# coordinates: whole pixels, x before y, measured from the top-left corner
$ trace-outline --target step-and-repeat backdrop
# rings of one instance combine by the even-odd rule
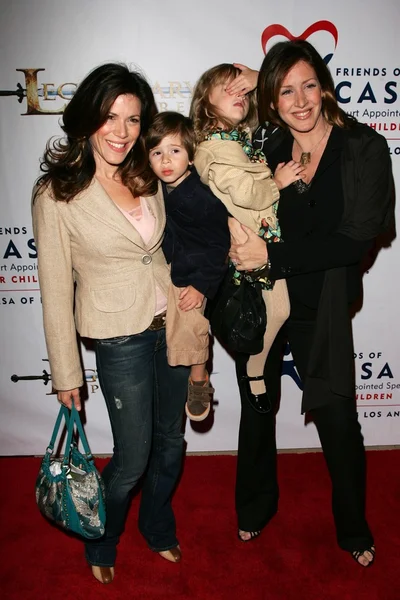
[[[337,94],[341,107],[385,136],[392,156],[395,181],[400,179],[400,5],[398,0],[335,0],[309,0],[300,6],[295,2],[220,0],[197,2],[170,0],[166,3],[129,0],[18,0],[11,2],[1,0],[0,63],[0,266],[1,388],[0,455],[43,454],[59,406],[52,392],[51,376],[42,329],[41,301],[38,282],[36,252],[32,232],[30,206],[32,185],[39,172],[39,160],[49,137],[60,134],[61,113],[72,96],[78,82],[94,67],[107,61],[122,61],[141,70],[150,81],[160,110],[188,112],[193,86],[202,71],[221,62],[240,62],[257,69],[270,45],[283,39],[307,38],[327,60],[336,84]],[[399,244],[396,240],[382,250],[364,278],[364,305],[354,320],[357,399],[366,445],[400,444],[400,405]],[[214,342],[212,382],[216,390],[213,417],[196,426],[188,422],[185,430],[189,451],[227,451],[237,449],[239,402],[232,359]],[[313,425],[306,425],[300,413],[301,389],[289,349],[282,373],[283,396],[278,417],[278,443],[280,448],[316,447],[320,445]],[[112,441],[104,401],[99,388],[94,355],[90,348],[82,347],[88,395],[86,406],[87,432],[94,453],[111,453]]]

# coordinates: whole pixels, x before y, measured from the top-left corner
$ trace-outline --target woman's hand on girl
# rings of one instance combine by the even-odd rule
[[[232,63],[235,67],[241,70],[241,72],[226,88],[227,93],[231,95],[243,95],[253,90],[257,87],[257,84],[259,72],[239,63]]]
[[[287,163],[279,163],[276,168],[274,175],[274,180],[279,190],[280,190],[288,186],[297,180],[304,178],[304,166],[297,162],[292,160]]]
[[[240,225],[248,237],[247,241],[241,244],[236,243],[232,243],[229,253],[229,256],[234,264],[235,264],[238,271],[252,270],[264,266],[268,261],[267,243],[249,228],[243,225]]]
[[[230,236],[231,244],[242,244],[246,242],[248,238],[247,234],[238,220],[233,217],[228,217],[228,224],[230,232]]]

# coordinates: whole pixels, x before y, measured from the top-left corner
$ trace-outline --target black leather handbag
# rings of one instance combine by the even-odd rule
[[[261,284],[257,282],[249,282],[244,275],[239,283],[233,280],[233,269],[230,267],[215,298],[207,303],[206,315],[210,322],[212,332],[229,350],[246,354],[259,354],[263,348],[263,341],[267,321],[265,303],[262,296]]]

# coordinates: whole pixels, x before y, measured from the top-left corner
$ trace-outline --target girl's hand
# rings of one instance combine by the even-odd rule
[[[274,180],[279,190],[280,190],[288,186],[295,181],[304,178],[304,166],[299,163],[292,160],[287,163],[279,163],[276,168],[274,175]]]
[[[178,307],[185,312],[191,310],[195,308],[201,308],[204,300],[204,295],[194,288],[194,287],[190,285],[184,288],[183,288],[179,296],[180,301]]]
[[[74,404],[77,411],[80,411],[81,409],[80,395],[79,388],[75,388],[70,390],[60,391],[57,392],[57,398],[59,402],[71,410],[72,406],[72,400]]]
[[[249,228],[241,224],[243,231],[247,234],[248,238],[246,242],[241,244],[232,243],[229,253],[230,258],[235,265],[238,271],[252,270],[264,266],[268,261],[267,243]]]
[[[243,95],[253,90],[257,87],[257,84],[259,72],[251,69],[246,66],[239,63],[233,63],[235,67],[241,70],[241,72],[226,88],[227,93],[231,95]]]

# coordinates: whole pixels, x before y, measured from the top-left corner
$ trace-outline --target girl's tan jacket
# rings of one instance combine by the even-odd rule
[[[155,196],[146,199],[156,221],[155,229],[150,242],[146,245],[137,231],[116,206],[95,177],[89,187],[68,203],[53,200],[48,188],[41,191],[32,205],[34,233],[38,254],[38,268],[43,307],[44,327],[53,385],[57,390],[69,390],[83,385],[82,371],[76,336],[76,329],[84,337],[99,339],[136,334],[148,328],[155,314],[155,282],[167,296],[170,279],[169,270],[160,246],[165,226],[165,211],[161,187]]]
[[[225,205],[230,214],[242,224],[247,226],[257,233],[264,217],[271,226],[276,227],[276,218],[273,212],[272,205],[279,199],[279,191],[272,177],[271,171],[265,163],[252,163],[238,142],[227,140],[214,139],[200,143],[195,155],[194,164],[201,178],[202,182],[209,186],[211,190]]]

